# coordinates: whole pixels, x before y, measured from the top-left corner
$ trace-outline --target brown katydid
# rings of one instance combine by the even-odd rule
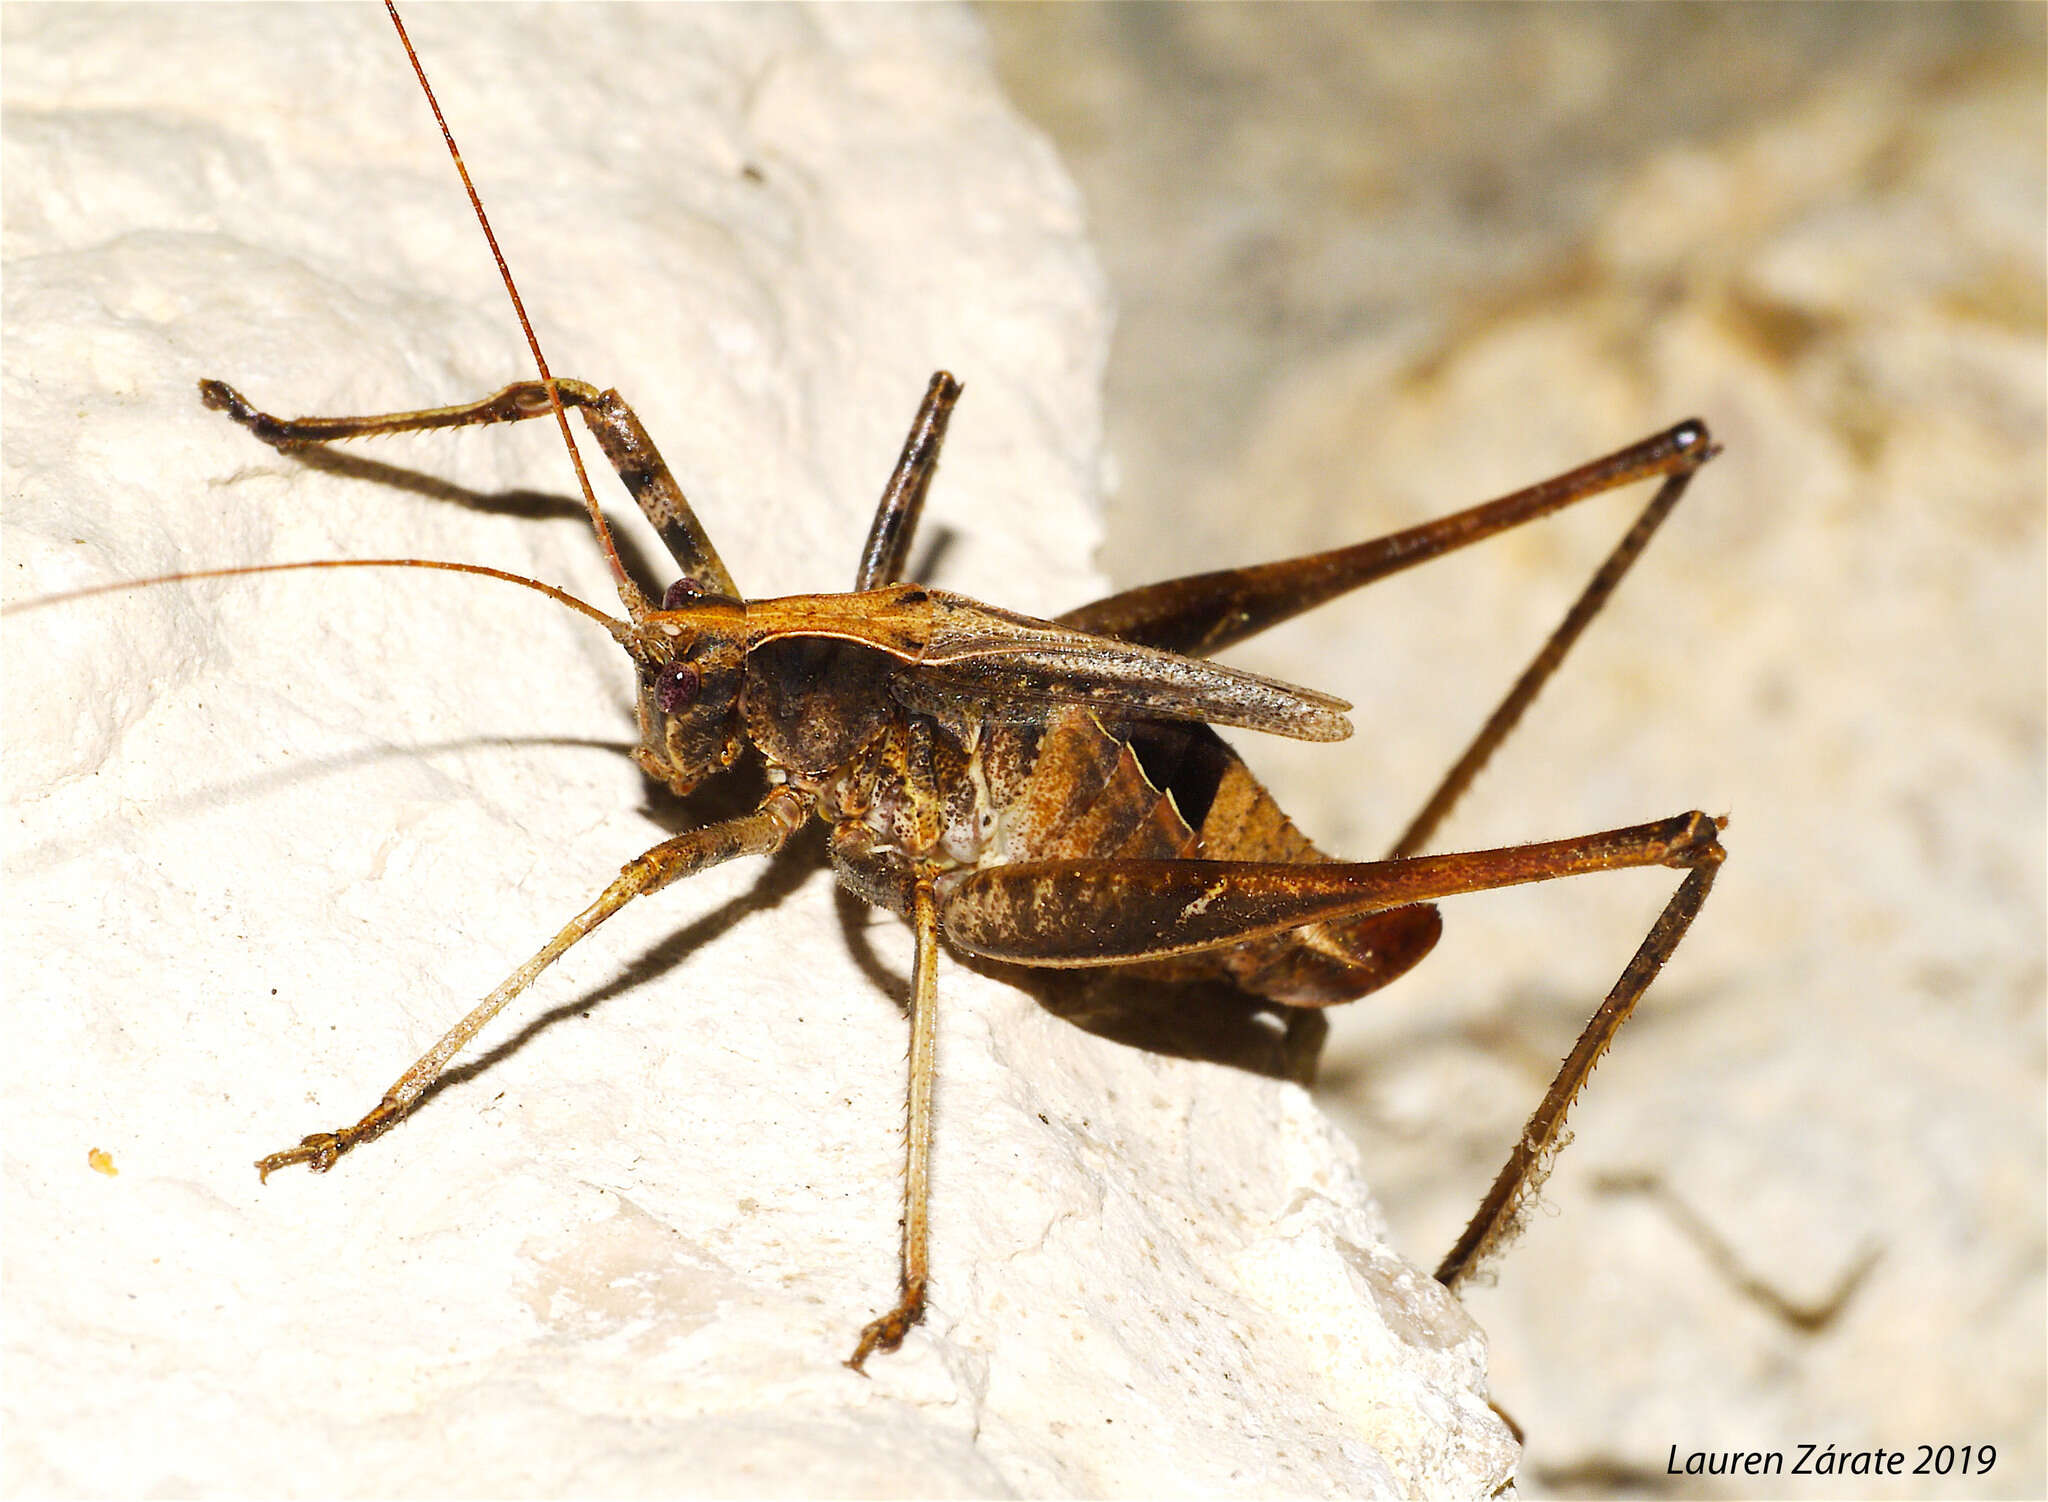
[[[726,765],[738,738],[752,743],[785,777],[754,815],[658,846],[612,888],[617,903],[682,874],[696,862],[777,844],[801,816],[833,814],[840,869],[861,892],[909,914],[917,930],[910,1178],[902,1303],[868,1329],[855,1360],[898,1341],[922,1308],[922,1150],[928,1144],[931,998],[938,933],[965,950],[1041,965],[1144,962],[1168,976],[1222,972],[1257,994],[1311,1005],[1349,999],[1394,978],[1435,941],[1432,896],[1595,869],[1662,863],[1694,868],[1617,994],[1616,1015],[1633,1002],[1703,896],[1720,850],[1703,815],[1550,845],[1358,866],[1318,861],[1203,721],[1332,738],[1344,729],[1335,701],[1148,648],[1203,655],[1345,589],[1634,478],[1662,477],[1658,498],[1575,614],[1581,626],[1713,449],[1693,423],[1521,495],[1353,550],[1130,592],[1052,622],[1033,622],[933,592],[895,586],[955,388],[936,380],[864,553],[858,584],[879,593],[740,604],[708,541],[621,402],[579,384],[528,383],[501,395],[506,405],[447,409],[442,423],[516,420],[575,404],[644,481],[637,495],[691,581],[654,611],[619,577],[630,621],[613,627],[642,670],[643,766],[674,786]],[[264,1161],[331,1162],[331,1153],[383,1129],[400,1112],[380,1108],[354,1127]],[[418,413],[263,434],[288,443],[421,426]],[[1513,722],[1499,714],[1436,802],[1445,806]],[[1453,1280],[1512,1217],[1505,1201],[1478,1226]],[[1552,1119],[1582,1080],[1588,1057],[1553,1090]],[[1425,843],[1441,805],[1403,840],[1404,853]],[[1531,672],[1529,694],[1553,668],[1567,637]],[[1518,1190],[1528,1171],[1512,1165],[1503,1182]],[[1118,818],[1142,824],[1108,840]]]

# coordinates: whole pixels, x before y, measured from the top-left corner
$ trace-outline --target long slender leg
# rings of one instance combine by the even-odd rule
[[[951,412],[961,393],[961,384],[943,369],[933,375],[884,493],[863,549],[854,589],[866,590],[901,581],[911,543],[937,463]]]
[[[1673,896],[1564,1061],[1475,1214],[1435,1272],[1436,1278],[1455,1292],[1465,1280],[1517,1236],[1556,1155],[1564,1143],[1564,1121],[1595,1066],[1690,927],[1713,884],[1720,859],[1695,867]]]
[[[936,1012],[937,908],[931,879],[921,878],[913,888],[910,914],[916,942],[911,1005],[911,1036],[906,1133],[907,1152],[899,1301],[893,1309],[864,1327],[855,1351],[845,1365],[860,1372],[871,1353],[894,1351],[924,1313],[928,1271],[929,1170],[932,1133],[932,1099],[935,1070]]]
[[[676,481],[638,418],[615,390],[601,390],[581,380],[563,379],[556,382],[564,408],[577,408],[630,494],[697,592],[737,597],[738,590]],[[538,381],[514,383],[476,401],[450,406],[364,416],[280,418],[254,408],[240,393],[222,381],[207,379],[199,381],[203,405],[224,412],[262,441],[282,450],[363,437],[521,421],[553,414],[546,386]]]
[[[1688,471],[1666,479],[1628,532],[1594,575],[1573,605],[1388,853],[1391,859],[1420,851],[1530,705],[1676,505],[1692,476]]]
[[[1011,963],[1065,967],[1110,965],[1217,949],[1288,929],[1462,894],[1609,870],[1662,866],[1691,870],[1721,860],[1720,821],[1696,811],[1666,820],[1562,840],[1489,850],[1363,863],[1068,858],[1026,861],[975,871],[941,886],[946,937],[968,952]]]
[[[742,855],[773,853],[803,824],[808,812],[796,794],[778,788],[751,814],[679,835],[652,848],[632,860],[598,898],[494,990],[399,1078],[373,1109],[354,1125],[305,1137],[297,1146],[259,1159],[260,1175],[303,1161],[317,1172],[327,1171],[341,1154],[386,1132],[409,1111],[458,1054],[495,1015],[562,954],[628,902],[723,861]]]
[[[1513,1239],[1565,1139],[1564,1122],[1595,1066],[1689,929],[1705,900],[1726,853],[1716,837],[1722,822],[1694,812],[1657,824],[1512,849],[1351,865],[1289,866],[1281,863],[1084,860],[1040,861],[996,868],[967,877],[947,898],[943,916],[948,937],[969,951],[1019,963],[1065,966],[1106,964],[1216,948],[1311,921],[1473,891],[1588,872],[1660,864],[1689,871],[1567,1057],[1479,1208],[1435,1275],[1453,1290]]]
[[[236,389],[221,381],[208,378],[198,382],[204,407],[223,412],[261,441],[283,450],[355,438],[513,422],[549,416],[552,411],[544,384],[537,381],[516,382],[476,401],[447,406],[371,415],[281,418],[254,408]],[[603,395],[591,384],[570,378],[557,381],[564,407],[587,407],[597,404]]]
[[[1694,419],[1520,492],[1390,535],[1335,550],[1267,564],[1189,576],[1137,588],[1081,607],[1058,618],[1062,624],[1195,656],[1207,656],[1351,590],[1644,477],[1690,475],[1718,452],[1703,423]]]
[[[613,389],[602,392],[596,405],[581,406],[582,415],[607,459],[649,523],[654,527],[693,592],[739,598],[740,592],[709,537],[636,414]]]

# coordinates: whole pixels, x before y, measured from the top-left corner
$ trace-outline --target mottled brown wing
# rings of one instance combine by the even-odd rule
[[[749,648],[788,637],[819,637],[858,642],[912,665],[928,690],[967,702],[992,704],[1014,717],[1036,707],[1079,704],[1109,718],[1207,722],[1316,741],[1341,740],[1351,733],[1344,700],[1245,671],[1016,614],[923,586],[899,585],[857,594],[800,596],[748,603],[746,608]]]

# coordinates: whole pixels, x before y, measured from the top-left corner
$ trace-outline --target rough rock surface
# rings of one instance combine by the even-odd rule
[[[701,812],[654,800],[630,763],[623,666],[598,632],[525,593],[443,575],[341,572],[154,590],[8,621],[7,1490],[25,1494],[1482,1494],[1506,1478],[1515,1450],[1483,1401],[1477,1330],[1425,1277],[1390,1255],[1349,1146],[1284,1079],[1104,1040],[991,977],[945,968],[932,1319],[865,1380],[837,1364],[894,1282],[906,944],[901,926],[837,902],[812,846],[766,868],[722,869],[623,916],[561,963],[416,1117],[320,1179],[296,1170],[259,1187],[251,1159],[362,1112],[398,1070],[633,854]],[[1059,610],[1091,592],[1106,301],[1069,180],[994,88],[977,24],[954,9],[428,10],[414,25],[559,370],[626,389],[747,587],[764,594],[840,585],[928,371],[950,364],[968,384],[931,511],[942,582],[1025,609]],[[209,565],[393,553],[487,561],[605,598],[605,581],[545,427],[392,440],[325,467],[279,458],[197,405],[194,378],[219,375],[285,411],[358,411],[476,396],[526,371],[525,358],[412,81],[375,9],[12,9],[5,15],[8,596]]]

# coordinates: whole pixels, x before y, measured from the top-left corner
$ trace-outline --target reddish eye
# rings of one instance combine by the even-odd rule
[[[687,706],[696,699],[701,687],[701,676],[695,667],[685,662],[672,662],[662,668],[655,679],[654,692],[657,704],[664,713],[672,714]]]
[[[679,578],[667,587],[662,598],[661,609],[665,611],[679,610],[690,601],[702,596],[703,590],[696,582],[688,578]]]

